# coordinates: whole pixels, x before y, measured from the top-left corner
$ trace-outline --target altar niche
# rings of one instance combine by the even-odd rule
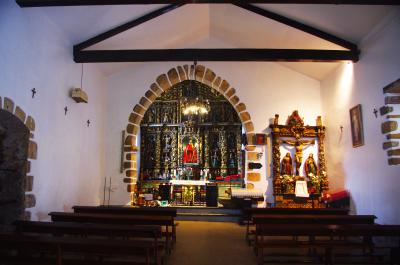
[[[328,180],[326,170],[324,147],[325,128],[322,124],[321,117],[317,116],[316,126],[305,125],[297,111],[293,111],[292,115],[288,117],[286,125],[279,125],[279,114],[275,115],[274,123],[270,125],[272,138],[273,178],[275,202],[277,207],[286,207],[299,208],[304,207],[311,208],[323,206],[318,204],[318,199],[322,193],[328,191]],[[309,196],[308,200],[304,198],[300,199],[295,196],[296,181],[306,181]],[[306,159],[303,159],[303,150],[315,144],[317,144],[317,150],[316,158],[318,162],[315,161],[313,153],[310,153]],[[290,152],[281,155],[281,145],[285,145],[294,149],[294,158]]]
[[[218,182],[223,184],[226,176],[235,175],[234,184],[242,185],[243,181],[241,174],[241,145],[242,125],[239,117],[229,101],[221,94],[209,86],[194,80],[187,80],[177,84],[157,98],[144,115],[140,128],[141,136],[141,144],[140,175],[138,186],[140,193],[152,193],[158,198],[158,185],[182,180],[195,181]],[[182,110],[184,99],[194,94],[209,102],[210,111],[203,115],[184,115]],[[232,184],[232,179],[230,178],[228,184]]]

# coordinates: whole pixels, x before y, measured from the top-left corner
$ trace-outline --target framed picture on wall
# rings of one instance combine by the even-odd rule
[[[358,147],[364,145],[363,125],[362,118],[362,112],[361,105],[359,104],[354,107],[350,109],[350,118],[352,141],[353,147]]]

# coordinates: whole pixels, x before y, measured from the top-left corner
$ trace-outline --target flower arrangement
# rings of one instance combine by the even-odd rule
[[[311,173],[308,176],[310,180],[311,188],[315,192],[319,193],[321,186],[320,188],[321,181],[320,177]]]
[[[294,190],[295,176],[289,175],[281,175],[280,177],[282,185],[283,191],[286,193],[294,193]]]

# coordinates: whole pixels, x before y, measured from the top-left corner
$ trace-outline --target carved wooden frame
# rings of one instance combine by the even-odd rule
[[[269,126],[271,128],[272,146],[272,163],[274,194],[275,196],[282,194],[282,185],[280,177],[280,159],[281,155],[280,150],[280,137],[294,137],[299,134],[300,138],[307,137],[312,138],[316,138],[318,143],[318,167],[320,171],[325,173],[321,175],[321,191],[325,191],[328,190],[328,182],[326,172],[326,168],[324,147],[325,131],[325,127],[321,125],[313,126],[309,126],[297,125],[293,126],[285,125],[279,125],[274,123]]]

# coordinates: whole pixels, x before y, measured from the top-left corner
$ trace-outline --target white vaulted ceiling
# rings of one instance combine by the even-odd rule
[[[336,45],[308,34],[235,6],[227,4],[188,4],[115,36],[87,49],[156,49],[191,48],[282,48],[305,49],[344,49]],[[270,5],[264,4],[258,6],[296,20],[353,42],[357,44],[378,24],[397,7],[389,6],[313,5]],[[76,44],[131,20],[142,16],[166,5],[132,5],[130,6],[101,6],[79,7],[49,7],[40,9],[64,32],[71,44]],[[287,67],[318,80],[322,79],[339,64],[337,63],[280,63]],[[107,63],[98,65],[106,75],[110,75],[138,63]]]

